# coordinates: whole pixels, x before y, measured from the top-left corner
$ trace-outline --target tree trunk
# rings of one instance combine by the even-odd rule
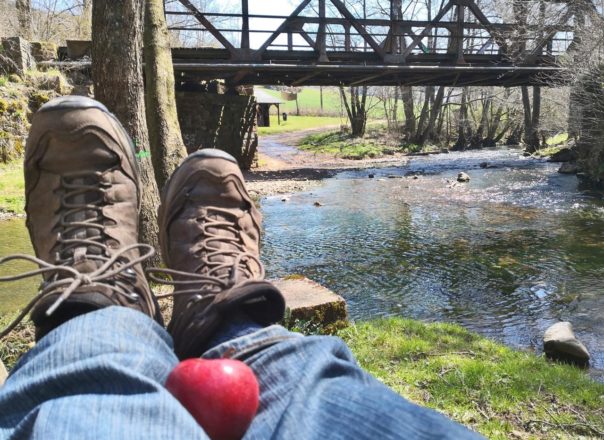
[[[430,113],[427,125],[425,129],[421,135],[419,145],[424,145],[427,141],[432,139],[434,134],[433,131],[434,127],[437,117],[440,112],[442,105],[444,96],[445,88],[444,86],[440,86],[435,96]]]
[[[187,154],[182,138],[178,120],[175,96],[174,73],[168,31],[164,13],[164,0],[146,0],[145,5],[145,25],[144,40],[145,44],[146,102],[146,118],[149,131],[149,140],[154,171],[158,187],[162,188],[172,173]]]
[[[405,137],[407,142],[411,142],[416,130],[416,124],[414,104],[413,91],[412,87],[404,86],[400,87],[401,93],[401,99],[403,103],[403,107],[405,116]]]
[[[458,119],[458,137],[456,142],[452,149],[457,150],[465,150],[468,145],[468,137],[467,133],[468,119],[468,105],[467,101],[468,89],[469,88],[465,87],[462,90],[461,100]]]
[[[343,87],[340,87],[340,93],[346,109],[351,126],[351,132],[353,137],[362,137],[365,133],[367,117],[366,104],[368,88],[365,86],[361,87],[350,87],[350,103]],[[359,97],[359,89],[360,91],[361,97]]]
[[[19,36],[31,42],[33,36],[32,29],[32,19],[31,4],[31,0],[16,0],[15,4],[17,11],[19,27],[18,32],[19,32]]]
[[[124,0],[117,2],[106,0],[95,0],[93,4],[92,21],[93,37],[92,46],[92,76],[96,98],[107,106],[117,117],[133,140],[139,161],[139,165],[142,187],[142,207],[140,215],[139,239],[158,248],[157,243],[158,230],[156,210],[159,204],[159,197],[152,166],[148,144],[148,136],[145,115],[144,92],[142,69],[143,0]]]
[[[531,153],[535,152],[539,146],[538,128],[540,121],[540,106],[541,98],[540,87],[533,87],[533,104],[531,109],[531,102],[528,89],[528,86],[522,86],[521,90],[522,92],[522,97],[524,112],[524,141],[526,144],[526,150]]]

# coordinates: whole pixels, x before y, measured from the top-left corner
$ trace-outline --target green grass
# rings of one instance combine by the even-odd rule
[[[24,191],[24,183],[23,170],[21,161],[17,161],[7,164],[0,164],[0,212],[8,212],[18,214],[22,214],[24,211],[25,200]]]
[[[339,126],[347,121],[336,117],[301,116],[289,116],[287,121],[281,120],[281,125],[278,125],[277,116],[275,115],[271,115],[271,127],[258,127],[258,131],[259,135],[266,135],[299,131],[310,129],[333,126]]]
[[[365,137],[359,138],[353,138],[349,133],[338,131],[332,131],[325,133],[312,134],[304,138],[299,146],[303,150],[319,153],[323,153],[332,154],[347,159],[359,160],[359,159],[380,157],[386,155],[391,155],[397,152],[414,152],[419,150],[419,147],[412,145],[407,146],[401,145],[399,140],[393,138],[386,133],[385,127],[378,125],[367,128]]]
[[[581,370],[568,366],[553,364],[532,353],[516,351],[450,324],[427,324],[405,319],[396,318],[359,324],[341,331],[340,335],[351,347],[362,367],[394,390],[412,401],[435,409],[493,439],[523,438],[530,439],[553,439],[600,438],[604,433],[604,384],[594,382]]]
[[[336,87],[323,87],[323,110],[321,110],[320,89],[317,87],[305,87],[298,93],[298,104],[301,115],[324,115],[337,116],[341,115],[345,118],[347,117],[345,108],[341,100],[339,89]],[[367,101],[367,106],[368,114],[370,119],[385,119],[384,115],[383,104],[379,103],[377,98],[368,96]],[[280,112],[286,112],[290,115],[296,115],[296,100],[292,101],[287,101],[280,105]],[[280,90],[264,89],[269,94],[283,100]],[[402,104],[399,102],[399,110],[402,116]]]
[[[298,95],[298,103],[301,114],[321,115],[320,92],[319,88],[303,88]],[[323,88],[323,113],[331,115],[340,115],[340,96],[337,88]],[[296,101],[287,101],[280,105],[281,112],[286,112],[290,115],[296,115]],[[269,94],[277,98],[283,99],[279,90],[263,89]]]

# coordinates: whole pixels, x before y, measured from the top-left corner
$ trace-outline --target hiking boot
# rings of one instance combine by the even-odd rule
[[[173,337],[177,355],[181,358],[200,356],[213,332],[219,324],[227,320],[234,311],[241,310],[261,325],[273,324],[283,318],[285,307],[284,299],[279,290],[264,279],[264,268],[259,259],[259,244],[261,224],[261,215],[246,191],[242,175],[235,159],[223,151],[215,149],[203,149],[189,156],[174,173],[164,189],[159,210],[160,243],[164,260],[175,285],[173,316],[168,328]]]
[[[3,261],[18,258],[35,262],[41,267],[38,272],[44,276],[39,295],[28,306],[22,316],[32,307],[31,318],[35,325],[38,339],[62,323],[78,315],[107,306],[118,305],[136,309],[161,322],[159,309],[146,280],[140,263],[154,254],[150,246],[137,243],[141,188],[133,144],[118,120],[100,103],[89,98],[72,96],[55,99],[44,105],[34,116],[26,147],[25,178],[27,225],[37,258],[22,256],[9,257]]]

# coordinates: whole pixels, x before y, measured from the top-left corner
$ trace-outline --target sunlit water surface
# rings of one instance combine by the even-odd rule
[[[519,150],[492,150],[414,158],[406,167],[345,172],[309,193],[295,194],[285,203],[280,196],[263,199],[261,206],[264,217],[263,257],[270,277],[302,274],[323,284],[346,298],[352,319],[364,319],[385,316],[400,316],[432,321],[450,321],[516,347],[541,349],[543,331],[558,320],[571,320],[579,337],[591,351],[595,370],[604,370],[604,203],[601,194],[579,191],[576,177],[557,174],[558,165],[521,157]],[[469,184],[455,184],[458,171],[465,171],[473,178]],[[480,169],[482,161],[495,168]],[[407,175],[422,174],[416,179]]]

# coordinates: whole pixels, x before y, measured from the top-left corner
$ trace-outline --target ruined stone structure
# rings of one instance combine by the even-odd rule
[[[256,102],[254,96],[246,96],[212,93],[197,91],[177,91],[176,96],[178,115],[184,143],[189,154],[201,148],[218,148],[227,152],[236,158],[243,169],[249,169],[254,160],[258,142],[256,126]]]

